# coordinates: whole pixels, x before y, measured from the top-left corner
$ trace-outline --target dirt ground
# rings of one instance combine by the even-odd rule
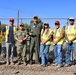
[[[4,64],[2,65],[0,65],[0,75],[76,75],[76,65],[74,65],[70,67],[66,67],[58,68],[54,66],[50,65],[47,67],[41,67],[41,66],[36,64],[32,65],[26,65],[28,66],[21,65],[17,66],[16,64],[14,65],[10,65],[8,66]]]
[[[73,65],[69,67],[65,67],[57,68],[56,66],[52,66],[52,64],[50,64],[50,65],[46,67],[42,67],[42,66],[37,64],[29,65],[29,64],[26,66],[22,65],[24,64],[18,66],[18,64],[17,66],[15,62],[15,65],[11,65],[7,66],[5,63],[5,58],[0,57],[0,75],[76,75],[76,65]],[[53,48],[54,47],[50,47],[50,56],[49,57],[53,58],[53,50],[52,52]],[[65,47],[62,48],[65,49]],[[16,60],[16,58],[13,59]],[[64,44],[64,46],[65,46],[65,45]]]

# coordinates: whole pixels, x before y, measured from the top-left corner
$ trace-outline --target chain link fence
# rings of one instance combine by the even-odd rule
[[[51,28],[54,28],[54,22],[57,20],[59,20],[61,24],[61,27],[67,25],[68,23],[68,18],[39,18],[41,19],[43,23],[46,22],[48,22],[49,23]],[[26,23],[29,25],[30,25],[30,21],[34,18],[13,18],[15,19],[15,23],[14,23],[17,27],[21,22]],[[9,19],[11,18],[0,18],[1,23],[4,24],[9,24]]]

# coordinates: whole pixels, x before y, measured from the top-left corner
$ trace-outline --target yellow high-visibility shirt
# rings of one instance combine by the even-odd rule
[[[44,33],[42,28],[41,32],[41,37],[43,40],[47,40],[52,34],[53,31],[49,28],[48,31],[47,35],[45,32]],[[47,43],[46,41],[46,45],[50,45],[51,44],[51,40],[50,39]]]
[[[6,43],[8,40],[9,30],[9,26],[6,26],[6,30],[5,35]],[[14,33],[15,35],[17,31],[16,30],[15,25],[14,27]]]
[[[65,33],[64,32],[63,28],[58,28],[60,29],[54,29],[53,32],[54,32],[53,36],[53,40],[55,41],[59,40],[58,39],[61,35],[61,34]],[[63,38],[56,44],[63,44],[64,38]]]
[[[2,30],[0,33],[0,45],[2,42]]]
[[[65,27],[65,32],[69,40],[71,40],[75,37],[76,33],[76,25],[72,25],[70,30],[70,25],[69,25]],[[76,38],[73,42],[73,43],[76,42]],[[67,39],[66,42],[68,42]]]

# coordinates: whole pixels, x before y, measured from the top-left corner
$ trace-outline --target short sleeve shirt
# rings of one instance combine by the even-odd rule
[[[18,32],[14,35],[20,40],[22,40],[27,36],[28,36],[27,32],[26,31],[22,31],[21,30],[17,31]],[[18,42],[17,40],[17,44],[20,45],[22,45]],[[25,41],[23,44],[25,44],[27,42]]]
[[[9,32],[8,39],[8,43],[14,43],[14,27],[13,26],[9,26]]]

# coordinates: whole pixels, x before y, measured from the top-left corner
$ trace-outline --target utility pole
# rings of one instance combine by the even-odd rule
[[[0,30],[2,28],[1,24],[1,20],[0,23]]]
[[[17,26],[19,26],[19,19],[20,11],[18,10],[17,22]]]
[[[67,20],[67,26],[68,24],[68,18]]]

